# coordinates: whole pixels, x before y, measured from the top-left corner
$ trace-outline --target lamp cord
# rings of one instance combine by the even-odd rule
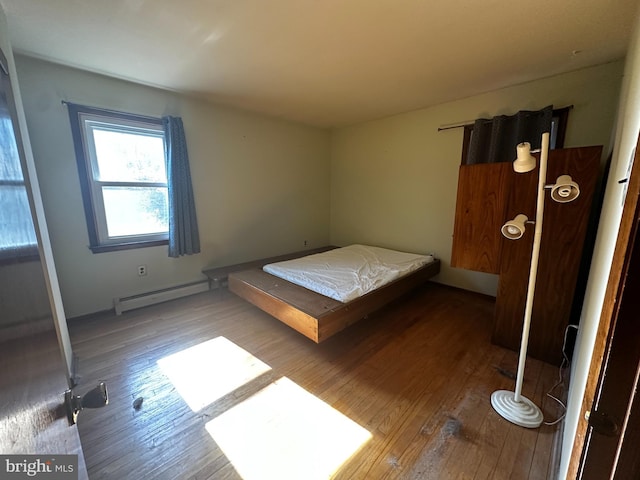
[[[559,368],[558,381],[549,390],[546,395],[557,402],[562,408],[563,412],[560,417],[550,422],[543,421],[544,425],[552,426],[557,424],[565,418],[567,408],[564,402],[552,394],[553,390],[559,386],[564,384],[563,371],[569,364],[569,359],[566,353],[567,337],[570,328],[578,329],[577,325],[570,324],[565,329],[562,349],[563,359]]]

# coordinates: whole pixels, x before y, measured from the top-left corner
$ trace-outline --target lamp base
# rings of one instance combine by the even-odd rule
[[[527,428],[536,428],[540,426],[543,420],[543,415],[540,409],[530,400],[523,396],[520,396],[520,402],[515,402],[515,392],[503,390],[497,390],[491,396],[491,403],[496,412],[509,421],[517,425]]]

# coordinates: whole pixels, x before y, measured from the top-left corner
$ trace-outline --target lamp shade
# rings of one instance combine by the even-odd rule
[[[573,201],[579,196],[580,192],[578,184],[572,180],[571,176],[567,175],[562,175],[557,178],[556,184],[552,186],[551,193],[551,198],[558,203],[567,203]]]
[[[518,239],[522,237],[525,231],[525,224],[528,220],[527,216],[523,214],[518,214],[514,219],[507,222],[503,225],[501,229],[501,233],[507,238],[513,240]]]
[[[517,151],[517,157],[513,164],[513,168],[515,172],[520,173],[524,173],[532,171],[536,165],[536,159],[531,154],[531,147],[529,142],[525,142],[517,145],[516,149]]]

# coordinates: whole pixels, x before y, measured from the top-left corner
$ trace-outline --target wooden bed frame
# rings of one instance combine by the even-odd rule
[[[323,341],[428,280],[440,271],[440,260],[436,260],[411,273],[361,297],[347,303],[343,303],[287,281],[263,271],[261,266],[272,262],[267,261],[250,269],[235,271],[228,274],[228,289],[317,343]]]

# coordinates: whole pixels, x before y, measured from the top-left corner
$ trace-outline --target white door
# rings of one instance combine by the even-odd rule
[[[18,458],[3,458],[0,462],[0,479],[11,469],[25,468],[35,455],[41,459],[42,468],[64,467],[70,478],[88,478],[77,427],[69,422],[64,400],[65,392],[70,388],[66,365],[56,330],[41,258],[38,238],[33,220],[33,200],[25,173],[24,158],[5,54],[0,51],[0,456],[18,455]],[[75,458],[78,462],[70,473],[66,463],[55,464],[56,459]]]

